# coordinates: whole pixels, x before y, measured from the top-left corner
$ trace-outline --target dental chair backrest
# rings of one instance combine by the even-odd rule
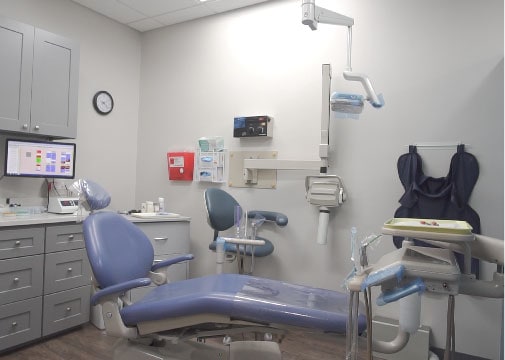
[[[108,211],[99,211],[110,204],[110,195],[100,185],[88,180],[80,180],[73,185],[80,193],[81,204],[92,213],[83,221],[83,231],[86,249],[97,285],[102,289],[115,284],[148,276],[154,259],[154,252],[148,237],[136,226],[121,215]]]
[[[148,237],[136,226],[121,215],[111,212],[96,212],[88,216],[83,223],[83,231],[87,253],[97,283],[102,289],[115,284],[147,277],[154,261],[154,252]]]

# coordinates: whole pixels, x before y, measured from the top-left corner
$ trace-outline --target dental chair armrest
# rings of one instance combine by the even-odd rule
[[[288,217],[282,213],[269,211],[255,210],[251,210],[253,211],[248,211],[248,218],[253,218],[257,215],[263,216],[267,221],[275,222],[278,226],[283,227],[287,225],[288,221]]]
[[[156,263],[151,267],[151,271],[155,271],[161,268],[170,266],[177,263],[184,261],[188,261],[194,259],[194,255],[192,254],[187,254],[185,255],[184,255],[161,261]]]
[[[97,305],[103,298],[108,297],[112,295],[118,295],[127,291],[134,288],[139,287],[146,286],[151,284],[151,279],[147,278],[140,278],[136,279],[110,286],[104,289],[98,290],[91,298],[91,305]]]

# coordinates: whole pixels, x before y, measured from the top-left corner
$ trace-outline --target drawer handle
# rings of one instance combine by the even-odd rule
[[[71,307],[67,307],[66,310],[68,312],[70,312],[72,310]]]
[[[17,277],[16,276],[13,280],[13,282],[18,283],[20,279]]]
[[[74,239],[74,235],[72,234],[68,236],[69,241],[70,240],[73,240]]]
[[[14,327],[16,327],[18,325],[17,322],[13,321],[15,322],[12,322],[11,326]]]
[[[72,272],[73,268],[72,270],[72,267],[69,267],[67,270],[67,272]]]
[[[168,237],[155,237],[154,240],[157,241],[163,241],[168,240]]]
[[[20,242],[19,240],[15,242],[15,246],[20,246],[21,244],[21,240]]]

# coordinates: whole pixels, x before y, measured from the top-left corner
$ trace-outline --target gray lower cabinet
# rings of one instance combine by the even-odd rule
[[[171,258],[189,253],[189,221],[178,221],[176,222],[137,222],[135,223],[149,238],[154,248],[155,262]],[[188,262],[182,262],[171,266],[166,269],[167,278],[171,281],[185,280],[188,276]],[[151,285],[150,287],[133,289],[130,293],[131,302],[135,302],[141,298],[156,285]]]
[[[89,321],[90,294],[91,290],[90,286],[91,272],[84,245],[81,225],[66,223],[54,225],[20,226],[0,228],[0,351],[85,323]]]
[[[0,16],[0,131],[4,131],[47,136],[58,138],[75,138],[77,125],[78,77],[79,65],[79,47],[76,42],[58,35]]]

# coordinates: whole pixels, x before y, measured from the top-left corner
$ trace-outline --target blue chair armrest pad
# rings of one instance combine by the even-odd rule
[[[101,289],[92,296],[90,301],[92,305],[96,305],[99,303],[100,299],[106,296],[114,294],[119,294],[131,289],[138,287],[146,286],[151,284],[151,280],[148,278],[140,278],[117,284],[112,285],[104,289]]]
[[[170,266],[177,263],[194,259],[194,255],[192,254],[188,254],[184,255],[161,261],[154,264],[150,270],[155,271],[160,268]]]
[[[288,221],[288,217],[284,214],[277,212],[268,211],[256,210],[251,210],[253,211],[248,211],[248,218],[253,218],[257,215],[263,216],[267,221],[272,221],[276,223],[277,225],[282,227],[287,225]]]

